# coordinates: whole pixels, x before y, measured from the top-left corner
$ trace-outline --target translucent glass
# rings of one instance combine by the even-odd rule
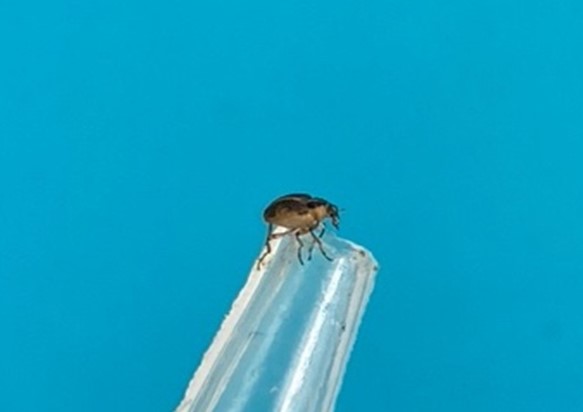
[[[328,233],[323,239],[324,251],[334,260],[328,261],[323,257],[317,246],[313,248],[313,259],[307,260],[310,243],[305,241],[303,266],[298,259],[298,244],[293,236],[286,236],[272,242],[273,249],[259,269],[254,265],[247,281],[233,305],[191,381],[177,412],[267,412],[271,411],[294,412],[324,412],[333,410],[349,355],[357,334],[358,327],[374,283],[378,265],[368,250]]]

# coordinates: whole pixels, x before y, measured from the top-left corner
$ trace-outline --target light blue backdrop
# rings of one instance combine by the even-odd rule
[[[583,5],[580,1],[403,1],[113,1],[2,1],[0,11],[0,411],[168,411],[176,406],[194,369],[244,279],[264,239],[261,210],[274,196],[301,190],[324,196],[346,209],[340,234],[369,247],[383,266],[347,374],[337,411],[538,411],[583,411]]]

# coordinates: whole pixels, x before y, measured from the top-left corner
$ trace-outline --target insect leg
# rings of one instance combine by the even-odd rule
[[[315,243],[317,244],[322,254],[327,260],[332,261],[333,259],[328,256],[325,252],[322,245],[322,242],[318,236],[314,233],[312,229],[309,230],[309,231],[313,238]]]
[[[303,234],[299,231],[296,231],[295,236],[296,239],[299,245],[297,253],[300,264],[303,265],[304,263],[303,261],[301,252],[302,248],[304,245],[300,238],[301,234]]]
[[[266,250],[257,261],[257,268],[259,271],[262,262],[271,252],[271,247],[270,242],[273,236],[272,233],[273,229],[273,225],[269,223],[265,242]]]
[[[308,256],[308,260],[311,260],[312,258],[313,250],[315,246],[315,242],[312,242],[309,248],[308,252],[309,252]],[[325,225],[322,224],[322,229],[319,234],[318,237],[321,239],[325,232]]]
[[[311,261],[313,254],[314,246],[315,242],[312,242],[308,250],[308,261]]]

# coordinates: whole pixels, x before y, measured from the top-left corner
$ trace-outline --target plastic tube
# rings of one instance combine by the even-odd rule
[[[306,261],[307,249],[303,249],[305,262],[302,266],[298,259],[298,244],[293,236],[285,236],[272,242],[272,250],[259,269],[254,264],[249,277],[194,375],[176,412],[324,412],[333,410],[349,355],[355,339],[360,321],[373,286],[378,266],[371,254],[361,247],[328,233],[323,240],[324,250],[333,260],[327,261],[316,246],[313,251],[313,259]]]

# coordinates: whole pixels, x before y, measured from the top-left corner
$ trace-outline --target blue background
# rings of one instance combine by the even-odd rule
[[[583,3],[579,1],[439,1],[429,0],[355,1],[112,1],[85,2],[57,0],[0,2],[0,411],[39,408],[46,411],[169,411],[177,405],[191,375],[259,251],[265,234],[260,211],[274,196],[302,190],[327,198],[346,209],[340,234],[370,248],[381,264],[378,282],[352,356],[337,411],[583,411]]]

